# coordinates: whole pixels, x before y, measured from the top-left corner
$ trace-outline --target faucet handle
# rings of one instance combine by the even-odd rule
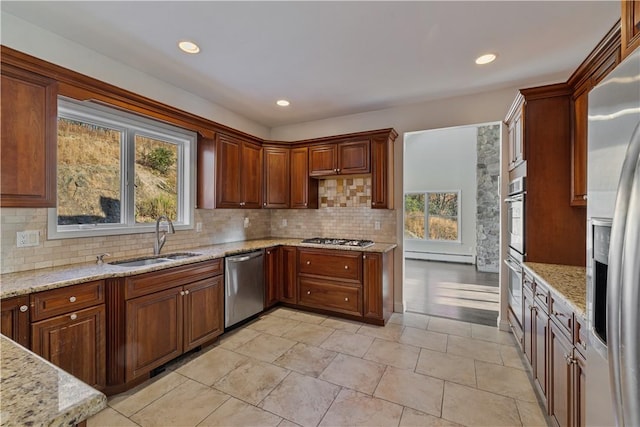
[[[104,262],[103,258],[105,257],[109,257],[112,256],[108,253],[101,253],[96,256],[97,260],[96,261],[97,264],[103,264]]]

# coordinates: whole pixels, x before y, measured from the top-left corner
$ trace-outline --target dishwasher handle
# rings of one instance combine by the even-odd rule
[[[263,256],[262,250],[258,250],[260,251],[256,251],[240,255],[225,258],[227,262],[244,262],[258,257]]]

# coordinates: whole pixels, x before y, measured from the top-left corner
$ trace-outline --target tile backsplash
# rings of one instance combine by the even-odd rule
[[[220,243],[269,237],[304,238],[318,236],[369,239],[381,242],[396,243],[396,211],[371,209],[371,179],[367,178],[344,178],[321,180],[319,190],[320,208],[306,210],[284,209],[271,210],[267,209],[245,210],[231,209],[195,210],[195,223],[202,222],[202,231],[184,230],[168,236],[163,252],[167,253]],[[0,268],[2,273],[7,273],[94,261],[97,254],[107,252],[114,258],[144,256],[153,254],[154,233],[51,240],[47,240],[47,209],[25,208],[0,208]],[[37,230],[40,235],[40,246],[17,248],[16,231]],[[244,217],[249,218],[249,228],[244,228]]]

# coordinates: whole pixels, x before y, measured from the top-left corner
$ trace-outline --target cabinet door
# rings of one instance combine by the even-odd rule
[[[523,351],[526,358],[530,365],[533,366],[533,334],[534,332],[532,319],[533,305],[533,295],[529,292],[527,288],[524,288],[523,293],[523,332],[524,336]]]
[[[30,346],[30,341],[29,306],[29,296],[22,296],[20,297],[9,298],[0,301],[0,313],[1,317],[0,328],[0,333],[17,342],[23,346],[29,348]]]
[[[216,208],[237,208],[241,206],[242,199],[241,180],[241,166],[242,142],[235,138],[220,134],[216,144],[216,153],[217,157],[216,164]]]
[[[365,253],[363,256],[363,279],[364,317],[375,318],[375,319],[384,320],[385,314],[385,302],[387,299],[389,290],[387,285],[385,287],[383,271],[383,254],[377,253]]]
[[[294,304],[297,303],[297,287],[296,283],[297,277],[297,251],[295,247],[285,247],[280,248],[282,249],[282,284],[280,297],[281,301]]]
[[[549,361],[548,365],[549,373],[549,382],[547,400],[549,413],[552,421],[555,426],[566,427],[572,426],[572,385],[573,347],[568,339],[563,334],[562,330],[553,322],[549,322]]]
[[[266,147],[264,150],[264,177],[263,208],[289,208],[290,182],[290,149],[277,147]]]
[[[548,316],[542,309],[537,306],[535,306],[532,312],[534,332],[533,334],[535,355],[533,359],[535,364],[534,371],[535,384],[544,397],[546,396],[547,368],[547,326],[549,321]]]
[[[371,207],[375,209],[393,209],[393,188],[394,184],[393,177],[393,142],[386,137],[374,137],[371,142],[371,159],[372,157],[371,172],[372,185],[371,194]]]
[[[585,427],[586,425],[585,413],[586,409],[586,360],[579,352],[575,351],[573,360],[574,368],[573,402],[574,426],[579,427]]]
[[[278,302],[280,297],[279,292],[282,283],[281,264],[282,266],[281,256],[282,252],[280,247],[274,247],[265,249],[265,296],[264,307],[265,309],[272,306]]]
[[[125,380],[129,381],[139,376],[144,375],[155,368],[182,354],[183,346],[183,305],[182,286],[136,298],[126,301],[126,369]]]
[[[216,201],[215,197],[216,193],[216,184],[217,180],[215,176],[216,164],[216,140],[213,138],[208,138],[198,135],[197,150],[197,208],[202,209],[214,209]]]
[[[56,81],[3,63],[1,80],[0,115],[0,205],[4,207],[56,207],[56,198],[57,86]]]
[[[184,286],[184,346],[183,351],[188,351],[200,345],[213,340],[224,332],[224,276],[220,275]]]
[[[263,165],[262,156],[262,147],[246,142],[242,142],[241,171],[242,194],[241,207],[254,209],[261,208],[262,202],[262,169]]]
[[[290,190],[290,207],[299,209],[310,208],[318,208],[318,180],[309,178],[309,170],[308,147],[291,148],[291,167]]]
[[[338,144],[338,168],[337,172],[340,174],[366,174],[370,173],[370,142],[367,138],[367,140],[348,142]]]
[[[623,59],[640,46],[640,0],[627,0],[622,1],[621,22],[622,44],[622,57]]]
[[[571,206],[586,206],[587,188],[587,146],[588,104],[588,90],[585,88],[574,100],[574,125],[572,143],[572,166],[571,170],[572,174],[571,201]]]
[[[328,144],[324,145],[318,145],[309,147],[309,175],[312,176],[336,175],[338,173],[337,166],[337,148],[336,144]]]
[[[106,310],[104,305],[97,306],[58,316],[38,322],[32,324],[32,350],[57,366],[68,372],[91,386],[99,388],[104,387],[106,382]]]

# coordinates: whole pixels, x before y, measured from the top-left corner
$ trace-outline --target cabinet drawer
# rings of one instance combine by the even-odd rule
[[[549,290],[546,285],[543,285],[540,281],[535,281],[534,298],[539,306],[547,313],[549,312],[550,300],[550,294]]]
[[[125,279],[125,299],[134,298],[174,287],[183,285],[218,275],[223,274],[223,258],[213,260],[156,271],[133,276]]]
[[[328,251],[318,250],[299,249],[299,264],[298,273],[303,274],[334,278],[351,281],[355,283],[361,283],[362,273],[362,254],[359,252],[326,250]]]
[[[556,323],[562,327],[563,332],[565,332],[568,338],[572,340],[573,326],[573,312],[570,307],[555,295],[551,296],[550,314],[550,318],[554,320]]]
[[[306,306],[336,311],[360,316],[362,315],[361,292],[361,287],[345,285],[306,278],[299,278],[299,304]]]
[[[587,333],[586,322],[580,315],[574,314],[573,342],[578,351],[579,351],[584,355],[586,355],[588,335]]]
[[[105,298],[104,287],[104,280],[100,280],[71,286],[31,294],[31,298],[32,314],[31,321],[36,321],[100,304],[104,303]]]
[[[534,283],[534,279],[525,272],[527,271],[523,271],[523,286],[532,292],[535,285]]]

